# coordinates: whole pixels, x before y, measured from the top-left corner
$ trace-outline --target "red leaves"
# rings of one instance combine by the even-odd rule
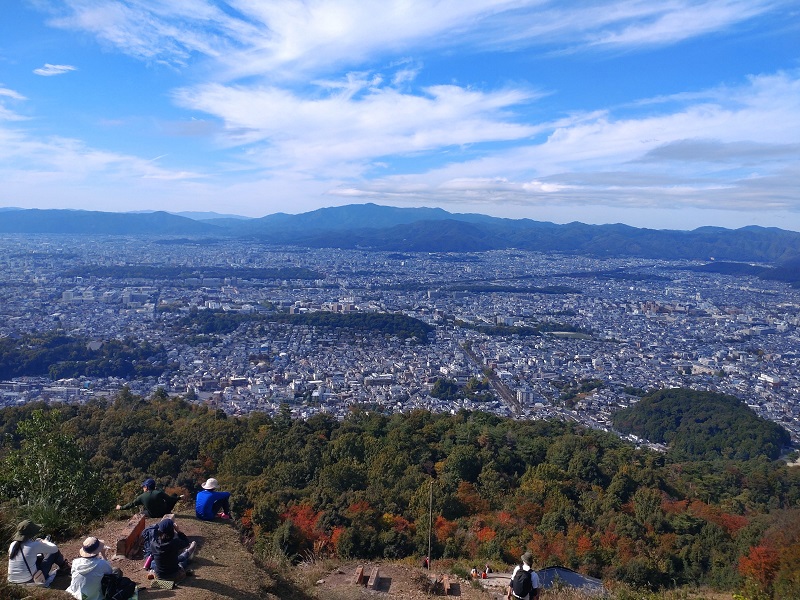
[[[747,556],[742,556],[739,560],[739,571],[741,575],[758,583],[763,590],[768,589],[771,585],[777,572],[779,564],[779,556],[776,550],[770,547],[763,545],[751,547]]]

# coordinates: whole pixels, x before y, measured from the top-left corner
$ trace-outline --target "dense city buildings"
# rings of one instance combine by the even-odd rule
[[[237,414],[256,410],[274,413],[287,404],[295,416],[306,417],[322,410],[342,417],[356,404],[384,411],[477,409],[520,418],[563,418],[610,430],[610,415],[653,388],[681,387],[722,392],[741,398],[760,415],[782,424],[800,442],[800,336],[800,291],[783,283],[697,271],[700,263],[533,253],[515,250],[478,253],[402,253],[278,247],[243,240],[184,240],[88,236],[5,235],[0,240],[0,341],[25,340],[27,335],[54,332],[81,340],[94,351],[121,339],[160,348],[160,374],[140,377],[78,376],[57,379],[44,374],[8,378],[0,383],[0,404],[7,406],[39,399],[78,401],[115,394],[125,386],[146,397],[160,389]],[[433,326],[426,340],[377,331],[279,319],[276,315],[317,313],[345,314],[402,314]],[[490,393],[470,398],[442,399],[430,394],[440,378],[464,384],[471,379],[488,381]],[[243,316],[230,327],[217,331],[192,331],[187,318],[201,312]]]

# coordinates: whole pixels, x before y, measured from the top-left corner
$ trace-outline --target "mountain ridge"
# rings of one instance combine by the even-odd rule
[[[241,219],[226,215],[203,220],[162,211],[134,213],[119,213],[57,209],[1,209],[0,233],[23,233],[129,235],[200,235],[248,239],[267,244],[409,252],[476,252],[514,249],[607,257],[613,256],[679,260],[758,262],[771,264],[792,263],[800,257],[800,232],[751,225],[737,229],[706,226],[691,230],[661,230],[635,227],[619,223],[596,225],[574,222],[563,224],[527,219],[510,219],[472,213],[452,213],[440,208],[399,208],[366,203],[324,208],[295,215],[279,212],[259,218]]]

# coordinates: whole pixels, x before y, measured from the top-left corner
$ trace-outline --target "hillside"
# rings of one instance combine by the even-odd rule
[[[295,215],[278,213],[255,219],[217,218],[201,221],[163,212],[143,213],[118,213],[65,210],[6,210],[0,223],[0,233],[45,233],[68,234],[212,236],[219,238],[234,237],[250,239],[266,244],[326,248],[357,248],[369,250],[415,252],[474,252],[515,248],[533,251],[586,255],[722,261],[748,261],[789,264],[789,268],[759,274],[797,282],[796,270],[790,261],[800,258],[800,233],[774,228],[746,227],[735,230],[707,226],[691,231],[643,229],[620,224],[592,225],[576,222],[561,225],[524,219],[506,219],[477,214],[459,214],[431,208],[398,208],[367,203],[321,209]],[[184,238],[183,243],[196,243]]]
[[[744,460],[760,456],[776,459],[781,455],[782,448],[791,444],[788,432],[779,425],[758,416],[737,398],[722,394],[681,389],[659,390],[645,397],[634,405],[615,414],[613,421],[615,428],[625,433],[632,433],[649,441],[668,445],[670,454],[678,460],[693,460],[722,458]]]
[[[275,416],[257,413],[235,419],[215,410],[158,394],[146,400],[123,390],[114,401],[71,405],[25,405],[0,411],[0,459],[0,500],[8,527],[27,516],[50,519],[49,531],[78,539],[92,518],[105,519],[119,499],[134,497],[145,475],[191,495],[207,477],[217,477],[223,489],[232,493],[232,511],[257,563],[283,567],[320,557],[342,561],[414,561],[429,553],[437,564],[512,564],[527,548],[540,566],[561,565],[592,577],[635,587],[711,586],[723,590],[739,589],[758,572],[754,567],[763,547],[782,549],[770,555],[772,579],[763,584],[793,592],[800,536],[797,502],[800,497],[800,471],[766,460],[669,463],[661,455],[625,444],[615,436],[570,423],[551,421],[515,421],[480,412],[460,411],[454,415],[417,411],[389,416],[356,408],[342,422],[322,413],[306,420],[290,418],[288,406]],[[206,567],[209,578],[220,582],[225,574],[202,562],[197,581]],[[199,532],[205,538],[198,556],[208,558],[212,534]],[[297,579],[295,575],[274,576],[280,588]],[[264,579],[256,585],[272,591],[271,581]],[[229,563],[214,551],[212,563]]]
[[[266,572],[256,566],[252,555],[240,544],[237,529],[229,522],[202,522],[193,517],[192,511],[185,510],[176,515],[176,524],[192,539],[197,541],[198,547],[193,564],[195,575],[184,580],[172,591],[155,590],[140,594],[140,598],[159,597],[192,600],[212,600],[222,598],[237,600],[274,597],[276,582],[269,577]],[[147,572],[142,569],[143,560],[131,560],[124,557],[114,557],[111,561],[113,566],[120,569],[140,586],[150,588],[152,582],[147,579]],[[106,521],[99,529],[90,529],[87,535],[94,535],[113,547],[127,521]],[[77,557],[84,538],[80,537],[58,544],[62,552],[69,561]],[[59,576],[54,580],[51,590],[65,590],[71,579],[67,576]],[[68,599],[72,597],[65,593],[47,597]],[[6,562],[2,561],[4,570]]]

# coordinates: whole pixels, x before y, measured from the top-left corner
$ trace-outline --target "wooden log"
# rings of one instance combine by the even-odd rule
[[[375,590],[379,587],[379,583],[380,577],[379,573],[379,569],[376,565],[373,569],[370,575],[367,585],[370,589]]]
[[[358,585],[362,585],[364,578],[364,565],[360,565],[356,570],[353,580],[353,584]]]
[[[129,558],[134,558],[135,553],[138,548],[141,534],[145,527],[145,518],[143,514],[138,514],[130,518],[116,542],[116,555],[125,556]]]

